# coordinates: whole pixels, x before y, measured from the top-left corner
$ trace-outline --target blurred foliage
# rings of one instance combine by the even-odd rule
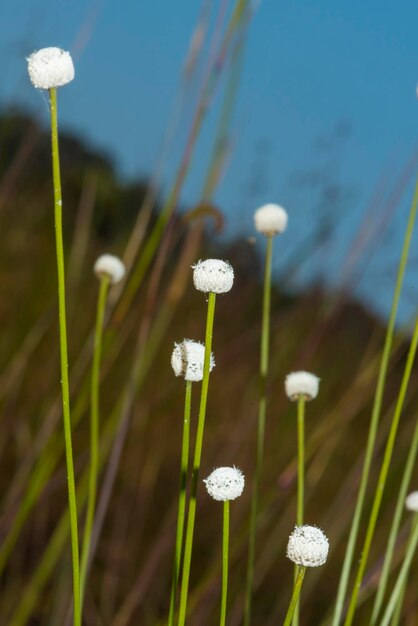
[[[214,344],[217,365],[211,378],[201,478],[218,465],[239,465],[246,477],[245,495],[231,506],[231,563],[228,624],[238,626],[242,617],[250,489],[255,457],[262,259],[253,242],[244,238],[222,246],[214,233],[208,230],[199,250],[187,264],[187,247],[205,218],[221,220],[212,207],[192,207],[185,219],[175,216],[168,226],[155,261],[124,317],[109,315],[103,372],[101,408],[102,433],[113,418],[116,427],[124,422],[122,400],[136,362],[142,367],[130,408],[123,448],[87,590],[85,626],[163,625],[168,609],[175,521],[184,386],[169,367],[173,342],[185,338],[204,339],[206,299],[192,288],[190,265],[197,257],[218,256],[231,260],[237,278],[232,292],[217,299]],[[271,352],[265,463],[262,485],[262,512],[257,544],[254,626],[281,623],[290,597],[293,569],[285,557],[286,540],[294,524],[296,505],[296,407],[286,399],[283,388],[284,375],[295,369],[312,370],[322,378],[319,398],[307,406],[307,446],[306,521],[323,527],[330,539],[331,551],[328,565],[308,573],[303,593],[301,625],[320,624],[333,605],[359,478],[384,331],[381,323],[344,293],[325,293],[316,286],[301,295],[288,294],[276,283],[272,296]],[[24,600],[32,577],[66,505],[65,464],[62,457],[51,178],[48,133],[22,112],[9,112],[0,118],[0,350],[0,401],[2,425],[0,432],[0,537],[3,546],[42,455],[56,453],[58,461],[22,527],[1,577],[1,624],[7,625]],[[91,337],[98,286],[91,269],[97,255],[106,251],[120,254],[146,194],[146,182],[121,184],[109,158],[97,153],[75,138],[63,132],[60,137],[68,268],[68,298],[71,390],[76,421],[74,445],[78,482],[88,462],[88,390]],[[192,570],[190,625],[217,624],[220,593],[221,508],[200,489]],[[367,580],[367,591],[373,588],[384,549],[408,445],[417,418],[418,380],[416,374],[410,388]],[[48,626],[66,625],[71,589],[70,549],[67,542],[38,596],[26,624]],[[407,350],[408,337],[399,332],[393,354],[373,477],[375,482]],[[407,592],[403,625],[413,626],[418,606],[416,569]],[[356,624],[367,624],[370,607],[366,594]],[[406,517],[396,556],[399,566],[408,521]],[[194,386],[192,429],[196,422],[199,385]],[[158,213],[157,205],[147,231]]]

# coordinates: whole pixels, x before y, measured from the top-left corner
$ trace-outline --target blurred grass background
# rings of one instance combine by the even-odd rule
[[[246,495],[232,506],[230,597],[229,624],[240,624],[242,616],[249,498],[255,451],[262,259],[251,237],[222,243],[213,226],[222,223],[217,208],[201,206],[171,218],[155,258],[128,308],[110,307],[103,367],[101,412],[104,470],[101,474],[101,506],[107,489],[105,513],[87,592],[85,625],[163,624],[167,614],[174,534],[184,384],[171,373],[170,359],[173,343],[185,337],[203,339],[205,298],[192,288],[190,265],[199,257],[217,256],[231,260],[237,277],[232,293],[218,299],[214,344],[217,365],[211,378],[202,478],[218,465],[237,464],[246,475]],[[46,131],[25,115],[16,111],[1,116],[1,184],[0,317],[2,330],[0,346],[1,458],[1,624],[65,624],[70,601],[71,569],[67,524],[41,585],[35,575],[67,504],[60,412],[53,228],[51,220],[49,141]],[[358,483],[384,330],[383,324],[346,293],[324,291],[319,284],[295,296],[277,281],[272,298],[271,363],[262,510],[258,546],[253,624],[274,625],[283,617],[291,591],[292,569],[285,557],[287,537],[294,524],[296,488],[296,408],[286,399],[282,383],[287,372],[303,367],[322,377],[319,398],[307,406],[307,484],[306,520],[326,529],[332,548],[327,566],[309,573],[303,593],[302,616],[303,624],[320,624],[332,607]],[[106,249],[121,254],[147,190],[146,181],[133,185],[121,183],[109,162],[72,136],[61,136],[66,241],[71,384],[77,479],[80,486],[88,461],[88,381],[97,284],[91,269],[96,257]],[[195,550],[192,567],[191,624],[216,624],[219,607],[221,509],[200,489]],[[416,421],[417,378],[415,373],[410,389],[364,593],[364,616],[368,615],[367,594],[376,582],[408,445]],[[374,473],[378,467],[408,345],[408,333],[399,329],[392,358]],[[408,589],[404,625],[416,624],[416,567]],[[22,503],[27,503],[28,485],[36,486],[33,504],[22,518]],[[149,234],[159,216],[156,205],[145,233]],[[397,551],[397,565],[402,557],[402,536]],[[17,519],[21,519],[19,532],[13,535]],[[281,240],[277,240],[275,254],[280,254]],[[124,205],[124,220],[118,213]],[[198,398],[195,390],[194,417]]]

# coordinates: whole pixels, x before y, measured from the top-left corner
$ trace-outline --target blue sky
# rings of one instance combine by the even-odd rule
[[[346,188],[346,199],[336,205],[334,219],[339,226],[323,257],[302,266],[298,279],[302,282],[323,275],[330,284],[339,284],[343,259],[377,185],[385,185],[387,195],[407,160],[417,148],[418,104],[416,93],[418,78],[418,3],[413,0],[396,1],[341,2],[261,0],[250,26],[239,97],[231,130],[234,149],[229,167],[215,198],[228,217],[228,233],[251,234],[253,208],[266,201],[277,201],[289,209],[289,244],[282,243],[289,253],[317,224],[321,190],[303,183],[319,174]],[[21,102],[47,121],[46,99],[29,85],[24,59],[32,50],[51,44],[72,50],[76,63],[76,80],[60,93],[60,123],[77,131],[112,155],[121,173],[128,177],[150,174],[158,157],[165,130],[177,101],[181,72],[189,43],[200,13],[202,2],[189,0],[118,1],[19,0],[0,3],[0,102]],[[398,257],[412,185],[408,186],[378,243],[379,249],[373,256],[355,290],[363,299],[370,299],[370,287],[379,276],[381,287],[372,297],[375,308],[386,311],[393,284],[393,265]],[[211,110],[196,148],[196,159],[181,196],[186,205],[198,201],[219,110],[219,98]],[[182,146],[193,103],[192,95],[164,171],[163,190],[169,187]],[[410,272],[407,301],[403,304],[404,318],[411,314],[418,302],[414,277]],[[210,2],[212,22],[221,2]],[[380,200],[374,210],[376,220],[383,209]]]

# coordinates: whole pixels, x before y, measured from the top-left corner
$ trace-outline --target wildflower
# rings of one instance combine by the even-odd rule
[[[204,344],[188,339],[184,339],[180,344],[175,343],[171,358],[171,364],[176,376],[183,376],[186,381],[197,382],[203,379],[204,362],[205,348]],[[215,365],[215,361],[213,353],[211,353],[210,360],[210,367],[209,371],[211,371]]]
[[[238,468],[232,467],[221,467],[216,469],[203,481],[210,496],[217,501],[228,501],[236,499],[242,494],[245,483],[244,475]]]
[[[305,567],[316,567],[324,564],[327,558],[329,549],[329,542],[322,530],[314,526],[306,525],[296,526],[294,530],[290,535],[287,547],[287,557],[296,564]]]
[[[418,512],[418,491],[414,491],[408,495],[405,501],[405,505],[407,509],[408,510],[414,512]]]
[[[254,214],[255,229],[259,232],[267,236],[273,236],[282,233],[286,230],[288,221],[288,215],[284,208],[276,204],[269,203],[256,210]]]
[[[195,288],[200,291],[207,293],[212,292],[216,294],[226,293],[232,288],[234,277],[233,267],[227,262],[216,259],[208,259],[204,261],[200,261],[195,265],[193,267],[193,279]]]
[[[125,274],[125,267],[122,261],[117,257],[113,255],[107,254],[99,256],[94,265],[94,271],[97,277],[100,278],[107,276],[112,284],[116,284],[122,280]]]
[[[49,89],[63,86],[70,82],[74,79],[75,72],[73,62],[70,53],[57,47],[47,47],[34,52],[27,58],[29,77],[34,87],[42,89]]]
[[[307,400],[312,400],[318,395],[320,379],[314,374],[304,371],[289,373],[285,380],[285,391],[290,400],[296,400],[303,396]]]

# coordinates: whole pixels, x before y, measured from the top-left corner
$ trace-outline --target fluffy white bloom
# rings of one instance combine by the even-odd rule
[[[285,380],[285,390],[288,397],[292,400],[297,400],[300,396],[304,396],[306,400],[312,400],[318,395],[320,379],[315,375],[311,373],[303,371],[289,373]]]
[[[116,284],[122,280],[125,274],[125,267],[122,261],[117,257],[113,255],[108,254],[104,254],[99,257],[96,261],[94,267],[94,271],[96,275],[100,278],[104,276],[107,276],[112,284]]]
[[[217,501],[224,501],[233,500],[239,497],[243,492],[245,481],[243,473],[237,467],[221,467],[216,469],[203,481],[210,496]]]
[[[287,547],[287,557],[296,564],[307,567],[316,567],[324,564],[327,558],[329,549],[329,542],[322,530],[314,526],[306,525],[296,526],[294,530],[290,535]]]
[[[200,291],[207,293],[211,292],[219,294],[228,292],[232,287],[234,278],[234,274],[232,266],[227,262],[216,259],[209,259],[204,261],[200,261],[195,265],[193,266],[193,280],[195,288]]]
[[[408,495],[405,501],[405,505],[407,509],[408,510],[414,512],[418,512],[418,491],[414,491]]]
[[[273,236],[286,230],[288,221],[288,215],[285,209],[277,204],[270,203],[265,205],[264,205],[255,211],[254,215],[255,229],[259,232],[267,236]]]
[[[29,77],[34,87],[43,89],[47,89],[59,87],[71,82],[74,78],[75,72],[73,62],[70,53],[57,47],[47,47],[34,52],[27,58]]]
[[[186,381],[197,382],[203,379],[204,360],[205,348],[204,344],[189,339],[185,339],[179,344],[176,343],[171,357],[171,364],[176,376],[183,376]],[[215,361],[213,353],[211,353],[210,362],[210,372],[215,365]]]

